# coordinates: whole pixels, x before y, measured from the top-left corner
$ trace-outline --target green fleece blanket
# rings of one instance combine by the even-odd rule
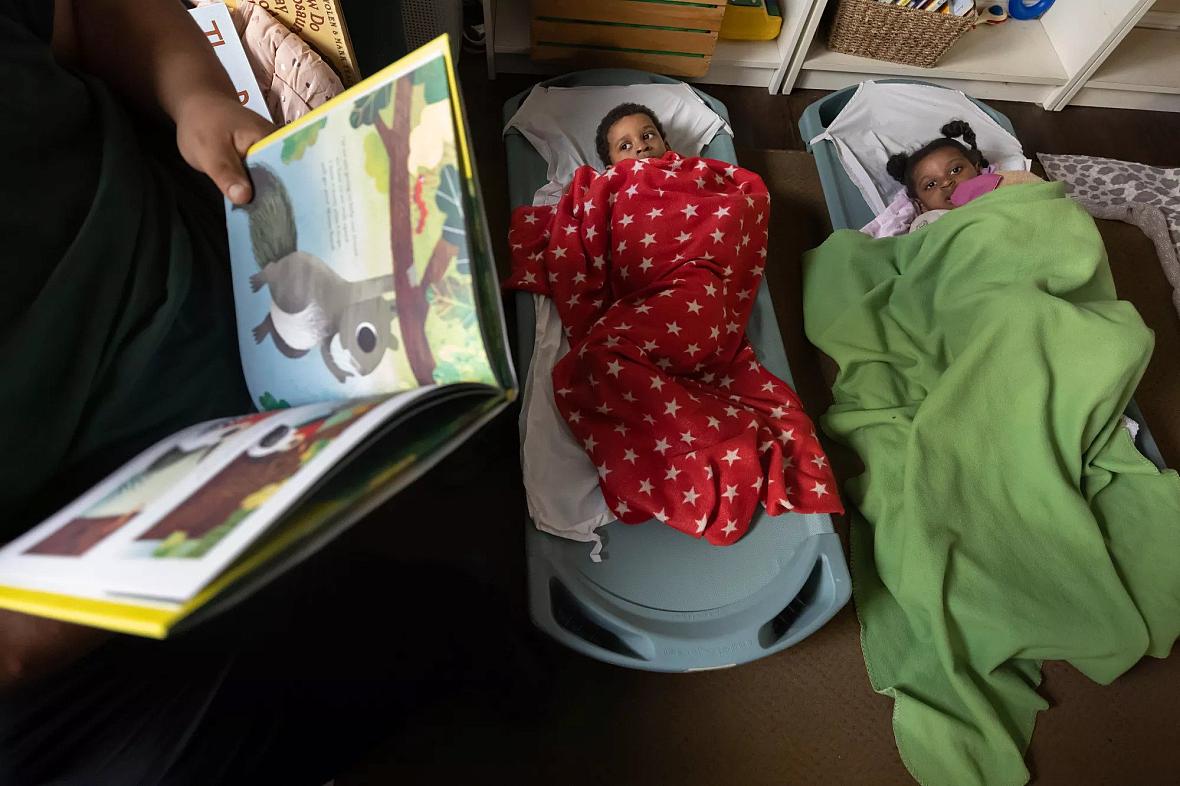
[[[876,241],[855,231],[839,231],[805,258],[804,298],[807,335],[841,367],[823,428],[858,453],[867,469],[846,485],[847,496],[863,514],[852,529],[853,586],[867,668],[874,689],[895,699],[894,730],[903,762],[922,784],[1021,784],[1030,777],[1023,761],[1037,712],[1048,705],[1037,693],[1041,660],[1066,660],[1098,683],[1108,683],[1146,654],[1164,658],[1180,630],[1180,479],[1174,471],[1160,472],[1137,451],[1119,419],[1150,357],[1154,338],[1131,305],[1117,300],[1104,249],[1093,221],[1064,195],[1060,183],[1002,187],[908,236]]]

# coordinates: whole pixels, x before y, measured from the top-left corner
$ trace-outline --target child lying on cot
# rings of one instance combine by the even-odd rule
[[[514,269],[504,286],[547,297],[559,316],[570,347],[551,370],[555,405],[565,425],[593,462],[606,506],[623,523],[637,524],[653,519],[719,546],[739,541],[761,505],[770,513],[829,513],[841,510],[828,460],[794,390],[761,365],[745,332],[766,268],[770,196],[759,175],[723,160],[682,156],[668,149],[662,125],[649,108],[629,103],[616,106],[599,122],[594,143],[605,170],[579,166],[556,205],[529,205],[515,209],[509,234]]]
[[[915,231],[933,222],[951,210],[1001,186],[1040,182],[1040,178],[1026,171],[994,171],[977,147],[975,134],[968,123],[956,119],[940,129],[942,136],[929,142],[911,154],[899,153],[890,157],[887,164],[887,172],[905,187],[905,191],[878,216],[860,231],[875,237],[888,237]]]

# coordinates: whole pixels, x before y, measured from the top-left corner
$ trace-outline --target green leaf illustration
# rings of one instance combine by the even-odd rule
[[[365,172],[372,178],[376,190],[382,194],[388,194],[390,171],[388,153],[378,133],[374,131],[365,134],[363,143],[364,165]]]
[[[392,94],[392,84],[387,84],[381,88],[356,100],[351,111],[349,121],[353,128],[374,124],[379,114],[390,102]]]
[[[445,276],[432,284],[427,293],[427,298],[431,308],[441,319],[459,321],[466,326],[474,320],[474,305],[471,291],[462,280],[452,276]]]
[[[444,215],[443,237],[458,249],[454,268],[461,274],[468,275],[470,271],[466,228],[462,204],[462,196],[460,179],[456,167],[452,164],[447,164],[440,173],[440,180],[435,199],[437,205]]]
[[[449,87],[446,70],[443,59],[440,57],[429,62],[413,72],[413,83],[424,85],[424,99],[427,104],[434,103],[447,99],[449,95]]]
[[[289,408],[290,404],[285,400],[278,399],[268,391],[265,391],[259,399],[259,406],[262,411],[270,411]]]
[[[327,117],[294,132],[283,140],[280,156],[283,163],[288,163],[301,159],[307,149],[313,145],[318,137],[320,130],[324,128],[327,122]]]

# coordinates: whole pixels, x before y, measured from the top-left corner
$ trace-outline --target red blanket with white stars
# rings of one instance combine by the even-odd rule
[[[686,158],[670,151],[663,158],[623,161],[601,174],[583,165],[556,207],[519,207],[513,214],[509,236],[514,270],[504,286],[552,297],[572,348],[553,368],[557,408],[597,468],[608,508],[624,523],[640,523],[654,518],[718,545],[736,542],[748,528],[760,501],[773,516],[783,512],[843,512],[829,465],[795,391],[760,365],[744,331],[761,280],[767,253],[769,194],[758,175],[717,160]]]

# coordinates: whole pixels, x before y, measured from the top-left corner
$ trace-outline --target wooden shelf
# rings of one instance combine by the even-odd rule
[[[764,41],[735,41],[718,39],[712,63],[723,66],[774,70],[780,67],[784,59],[786,44],[780,33],[779,39]],[[497,5],[495,52],[499,54],[528,54],[530,46],[529,36],[530,22],[528,3],[522,0],[500,0]],[[788,24],[785,18],[783,32],[788,32]]]
[[[804,70],[897,76],[910,76],[928,79],[954,79],[1056,86],[1064,84],[1069,78],[1040,23],[1036,21],[1010,21],[999,25],[978,27],[961,37],[935,68],[923,68],[853,56],[828,50],[821,35],[817,35],[802,65]]]
[[[786,0],[780,3],[784,16],[782,31],[777,39],[768,41],[742,41],[718,40],[708,74],[688,81],[767,87],[792,51],[802,15],[807,11],[805,0]],[[553,64],[535,63],[529,60],[530,42],[529,35],[530,27],[529,4],[526,0],[500,0],[495,4],[494,49],[498,69],[513,72],[546,72],[554,70]]]
[[[1157,30],[1136,28],[1130,31],[1124,39],[1084,86],[1088,88],[1171,94],[1180,94],[1180,31]]]

